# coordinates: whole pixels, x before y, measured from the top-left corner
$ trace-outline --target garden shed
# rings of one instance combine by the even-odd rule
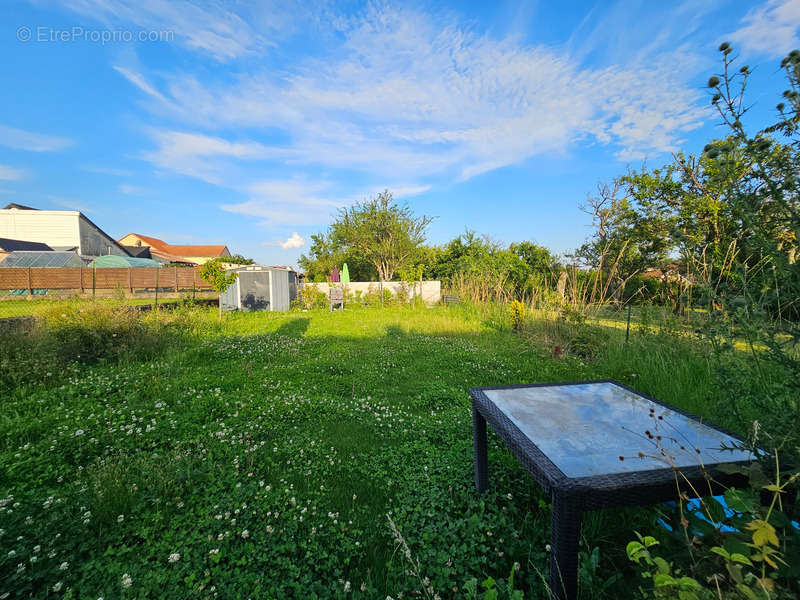
[[[250,265],[231,270],[238,274],[237,280],[221,293],[220,297],[223,310],[234,310],[253,311],[257,310],[278,311],[284,311],[289,309],[291,301],[295,299],[297,294],[297,273],[287,268]]]

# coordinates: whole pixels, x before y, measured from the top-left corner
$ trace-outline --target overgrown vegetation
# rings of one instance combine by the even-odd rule
[[[480,497],[473,490],[471,423],[467,390],[469,386],[611,377],[746,434],[751,425],[728,410],[729,400],[715,375],[712,350],[657,314],[638,318],[627,345],[621,324],[608,321],[613,312],[581,322],[530,309],[513,314],[502,305],[419,308],[351,305],[345,312],[234,313],[219,322],[213,309],[186,308],[166,314],[129,315],[122,308],[67,302],[19,346],[3,344],[3,403],[0,441],[1,530],[0,594],[40,597],[68,592],[74,597],[234,597],[242,592],[255,597],[381,598],[423,593],[426,585],[442,598],[504,596],[515,589],[529,599],[544,596],[550,506],[540,490],[499,441],[491,436],[492,489]],[[624,551],[633,530],[651,532],[669,549],[668,533],[656,522],[660,515],[647,509],[589,514],[582,533],[582,598],[632,597],[641,584]],[[388,514],[407,543],[421,576],[414,577],[387,521]],[[731,354],[747,372],[745,353]]]

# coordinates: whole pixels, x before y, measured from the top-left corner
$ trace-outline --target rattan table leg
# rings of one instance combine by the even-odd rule
[[[581,520],[581,510],[577,503],[569,497],[554,493],[553,497],[551,525],[550,585],[552,597],[558,600],[577,600],[578,558],[578,550]]]
[[[487,438],[487,424],[485,418],[482,416],[473,403],[473,421],[474,455],[475,481],[476,490],[480,493],[484,492],[488,487],[488,461]]]

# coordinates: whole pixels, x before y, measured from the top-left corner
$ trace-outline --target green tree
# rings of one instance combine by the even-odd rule
[[[200,270],[200,274],[201,278],[211,285],[212,289],[220,294],[218,301],[218,317],[221,321],[222,315],[222,308],[221,293],[237,280],[238,274],[234,272],[226,271],[222,265],[223,259],[216,258],[201,265]]]
[[[312,235],[308,253],[301,256],[298,261],[300,268],[304,270],[308,281],[319,282],[326,282],[335,265],[341,268],[346,261],[352,281],[372,281],[377,277],[377,273],[373,265],[358,252],[343,246],[342,242],[336,239],[330,230],[326,232]]]
[[[375,197],[340,210],[339,215],[330,228],[329,235],[334,244],[347,251],[356,252],[367,260],[375,267],[380,281],[390,281],[395,272],[407,265],[425,239],[425,232],[433,218],[425,216],[415,216],[407,205],[400,205],[395,202],[390,192],[386,190]]]
[[[631,178],[622,177],[609,184],[599,184],[597,196],[590,196],[584,211],[591,215],[595,230],[593,236],[576,251],[576,256],[593,274],[589,303],[601,303],[609,299],[620,300],[626,285],[632,278],[646,269],[659,264],[668,256],[670,245],[668,237],[669,222],[662,210],[645,195],[636,193],[636,181],[650,175],[639,174]]]
[[[255,263],[254,259],[246,258],[240,254],[235,254],[230,257],[225,257],[222,262],[226,263],[244,265],[251,265]]]

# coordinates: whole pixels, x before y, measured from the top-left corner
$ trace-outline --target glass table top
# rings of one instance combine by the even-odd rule
[[[751,452],[742,449],[728,450],[721,449],[741,446],[741,442],[728,435],[651,401],[614,383],[603,382],[482,391],[566,476],[573,478],[624,473],[667,468],[671,466],[683,467],[745,461],[750,460]]]

